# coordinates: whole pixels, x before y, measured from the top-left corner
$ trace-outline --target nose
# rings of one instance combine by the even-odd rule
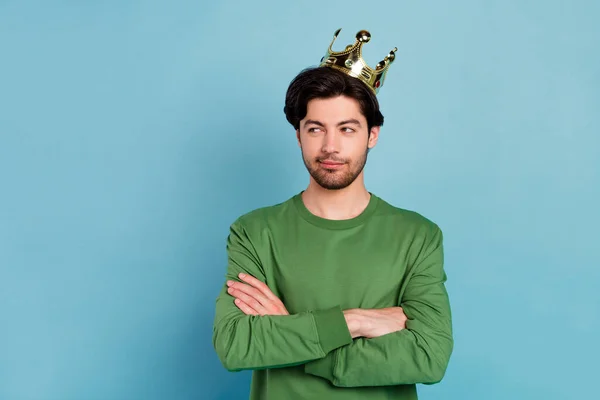
[[[336,153],[340,151],[340,137],[338,133],[333,130],[329,130],[324,136],[323,134],[323,139],[322,152],[327,153]]]

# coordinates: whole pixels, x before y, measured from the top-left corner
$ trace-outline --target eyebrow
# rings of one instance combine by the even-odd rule
[[[338,123],[338,126],[349,124],[353,124],[358,126],[360,127],[361,125],[359,121],[355,119],[347,119],[349,120],[340,121],[342,122]]]
[[[359,121],[355,119],[347,119],[349,120],[344,120],[338,123],[337,126],[340,126],[348,124],[354,124],[360,127],[361,125]],[[304,125],[306,126],[310,124],[316,125],[319,126],[324,127],[324,125],[322,122],[315,120],[310,120],[310,119],[306,121]]]

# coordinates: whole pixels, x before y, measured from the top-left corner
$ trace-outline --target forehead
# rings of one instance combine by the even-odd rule
[[[365,120],[361,112],[359,103],[355,99],[344,96],[324,99],[314,99],[308,102],[307,107],[307,114],[305,119],[315,119],[324,122],[334,122],[352,118],[361,120]]]

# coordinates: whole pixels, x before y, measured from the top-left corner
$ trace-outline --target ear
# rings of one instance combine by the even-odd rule
[[[371,128],[371,129],[368,141],[368,147],[369,149],[374,148],[378,140],[380,130],[380,126],[375,126]]]
[[[296,131],[296,136],[299,148],[300,146],[301,148],[300,132],[298,128]]]

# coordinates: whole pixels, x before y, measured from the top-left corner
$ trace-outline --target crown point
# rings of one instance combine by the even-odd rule
[[[390,51],[390,53],[384,58],[387,60],[391,63],[392,62],[395,60],[395,53],[397,50],[396,46],[395,48]]]
[[[359,42],[368,43],[371,37],[371,36],[369,32],[365,30],[362,30],[357,33],[356,38]]]

